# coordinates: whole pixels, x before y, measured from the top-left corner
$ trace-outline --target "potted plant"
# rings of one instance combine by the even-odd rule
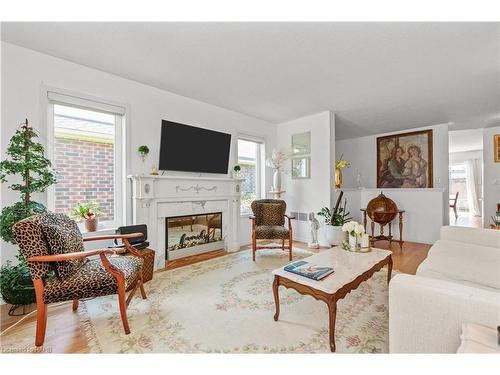
[[[240,176],[241,166],[238,164],[236,164],[233,168],[233,178],[239,178]]]
[[[334,246],[338,246],[345,240],[346,236],[342,230],[342,226],[351,220],[350,213],[346,210],[347,201],[345,198],[343,205],[340,204],[343,194],[343,192],[341,192],[334,208],[323,207],[318,214],[318,215],[323,217],[325,221],[325,235],[326,239],[330,245]]]
[[[148,146],[146,145],[141,145],[140,147],[139,145],[138,151],[140,155],[143,162],[145,161],[145,159],[148,155],[150,151]]]
[[[84,221],[86,231],[93,232],[97,230],[98,221],[98,217],[102,211],[96,203],[79,203],[72,211],[69,216],[76,221]]]
[[[280,192],[281,190],[281,173],[283,170],[284,162],[289,159],[289,155],[284,152],[284,151],[273,149],[271,154],[266,160],[266,165],[274,169],[273,180],[273,190],[271,191]]]
[[[12,227],[15,223],[34,214],[43,213],[46,209],[43,204],[30,200],[33,192],[43,192],[51,185],[56,182],[55,174],[51,167],[50,161],[44,157],[44,146],[34,140],[39,136],[34,129],[29,126],[27,118],[11,139],[7,151],[8,158],[0,162],[0,182],[5,183],[9,175],[22,177],[22,183],[16,183],[9,186],[12,190],[20,192],[21,200],[13,205],[2,208],[0,219],[0,237],[7,242],[15,244]],[[4,301],[15,306],[33,303],[35,299],[33,286],[24,257],[20,253],[17,257],[19,264],[13,265],[9,262],[0,268],[0,292]]]
[[[335,167],[335,188],[340,189],[342,186],[343,179],[342,174],[342,169],[345,168],[349,168],[350,164],[347,160],[343,159],[343,155],[341,155],[340,159],[336,160]]]

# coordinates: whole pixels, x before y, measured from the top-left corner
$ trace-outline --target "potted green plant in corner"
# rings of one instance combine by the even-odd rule
[[[99,206],[95,203],[79,203],[73,210],[69,215],[72,219],[79,222],[84,221],[85,225],[86,232],[93,232],[97,230],[98,221],[98,217],[102,212]]]
[[[342,198],[344,193],[341,191],[337,200],[335,207],[331,209],[327,207],[322,208],[318,214],[318,215],[323,217],[325,221],[325,235],[326,239],[330,245],[334,246],[338,246],[345,240],[346,236],[345,232],[342,231],[342,226],[351,220],[350,214],[347,210],[346,206],[348,201],[345,198],[343,205],[341,205]]]
[[[36,192],[45,192],[48,187],[56,182],[55,174],[48,159],[44,157],[44,146],[34,140],[39,136],[28,124],[27,118],[11,139],[6,153],[8,157],[0,162],[0,182],[7,182],[7,176],[18,176],[22,178],[22,183],[15,183],[9,186],[12,190],[20,192],[21,200],[13,205],[2,208],[0,219],[0,237],[5,241],[12,244],[16,244],[12,230],[12,226],[17,222],[34,214],[46,212],[45,206],[40,203],[31,200],[32,194]],[[17,254],[18,263],[14,265],[9,261],[0,268],[0,292],[5,302],[14,305],[8,314],[13,314],[16,307],[34,302],[35,298],[33,286],[26,262],[22,255]]]

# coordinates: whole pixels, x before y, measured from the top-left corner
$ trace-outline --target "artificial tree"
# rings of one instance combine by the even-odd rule
[[[21,201],[2,209],[0,217],[0,237],[7,242],[15,244],[12,227],[18,221],[37,213],[45,212],[47,208],[42,204],[31,200],[33,192],[43,192],[51,185],[56,182],[55,174],[51,167],[51,163],[44,155],[44,147],[34,139],[39,137],[35,130],[30,127],[27,118],[11,139],[6,153],[8,158],[0,162],[0,182],[5,183],[8,176],[18,176],[22,177],[22,183],[12,183],[9,188],[20,193]],[[30,285],[26,285],[26,278],[30,276],[24,259],[19,253],[18,257],[19,263],[13,266],[9,263],[1,267],[0,275],[0,291],[5,301],[14,305],[20,305],[34,302],[34,293]]]

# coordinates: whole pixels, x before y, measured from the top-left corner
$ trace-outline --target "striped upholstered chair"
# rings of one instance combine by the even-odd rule
[[[285,251],[285,240],[288,241],[287,246],[289,254],[289,260],[292,260],[292,241],[293,241],[291,220],[294,218],[285,214],[286,210],[286,202],[282,200],[271,199],[253,200],[251,207],[253,214],[250,218],[252,221],[252,243],[253,259],[255,262],[256,250],[261,249],[280,248]],[[277,247],[271,245],[257,246],[257,240],[281,240],[281,246]],[[285,217],[288,222],[286,227],[285,227]]]
[[[64,214],[47,213],[33,216],[20,221],[13,226],[15,238],[22,254],[26,259],[35,288],[37,311],[37,323],[35,345],[40,347],[44,342],[47,318],[47,305],[54,302],[73,301],[73,311],[77,311],[79,299],[96,297],[114,294],[118,294],[120,312],[123,325],[126,334],[130,333],[126,312],[127,307],[137,288],[139,287],[144,300],[146,296],[142,280],[142,267],[143,261],[138,252],[129,244],[128,239],[142,236],[141,232],[125,235],[111,235],[83,238],[75,222]],[[116,239],[121,238],[132,256],[108,257],[114,252],[110,249],[84,250],[84,241]],[[130,294],[126,299],[125,292],[130,290]],[[96,259],[87,259],[96,255],[100,257]]]

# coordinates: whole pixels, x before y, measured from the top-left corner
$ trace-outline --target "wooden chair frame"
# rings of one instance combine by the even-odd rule
[[[114,276],[117,282],[118,286],[119,308],[125,334],[129,334],[130,330],[126,313],[126,309],[135,293],[138,287],[140,289],[143,300],[147,298],[143,283],[142,271],[140,271],[137,279],[131,287],[130,292],[126,299],[125,277],[123,271],[111,264],[106,255],[114,254],[114,251],[110,249],[97,249],[86,251],[62,254],[52,255],[35,256],[27,259],[28,262],[55,262],[87,258],[98,254],[105,269]],[[44,300],[43,295],[45,285],[43,279],[39,278],[33,280],[35,290],[37,310],[37,324],[36,331],[35,346],[42,346],[44,342],[46,329],[47,317],[47,305]],[[84,242],[101,240],[122,239],[125,246],[128,251],[135,256],[142,256],[128,241],[129,238],[143,237],[143,233],[134,233],[123,235],[107,235],[83,238]],[[74,312],[78,309],[79,302],[76,298],[71,305]]]
[[[256,229],[256,218],[254,215],[250,215],[248,219],[252,220],[252,258],[254,262],[256,259],[256,251],[260,249],[281,249],[285,252],[285,239],[282,239],[282,243],[281,246],[257,246]],[[287,218],[288,226],[288,244],[287,248],[289,252],[289,260],[292,261],[292,255],[293,235],[291,221],[296,218],[285,214],[284,217]]]
[[[453,208],[456,220],[458,217],[457,208],[457,204],[459,193],[460,192],[456,192],[455,198],[450,198],[449,201],[454,203],[449,203],[449,207],[452,208]]]

